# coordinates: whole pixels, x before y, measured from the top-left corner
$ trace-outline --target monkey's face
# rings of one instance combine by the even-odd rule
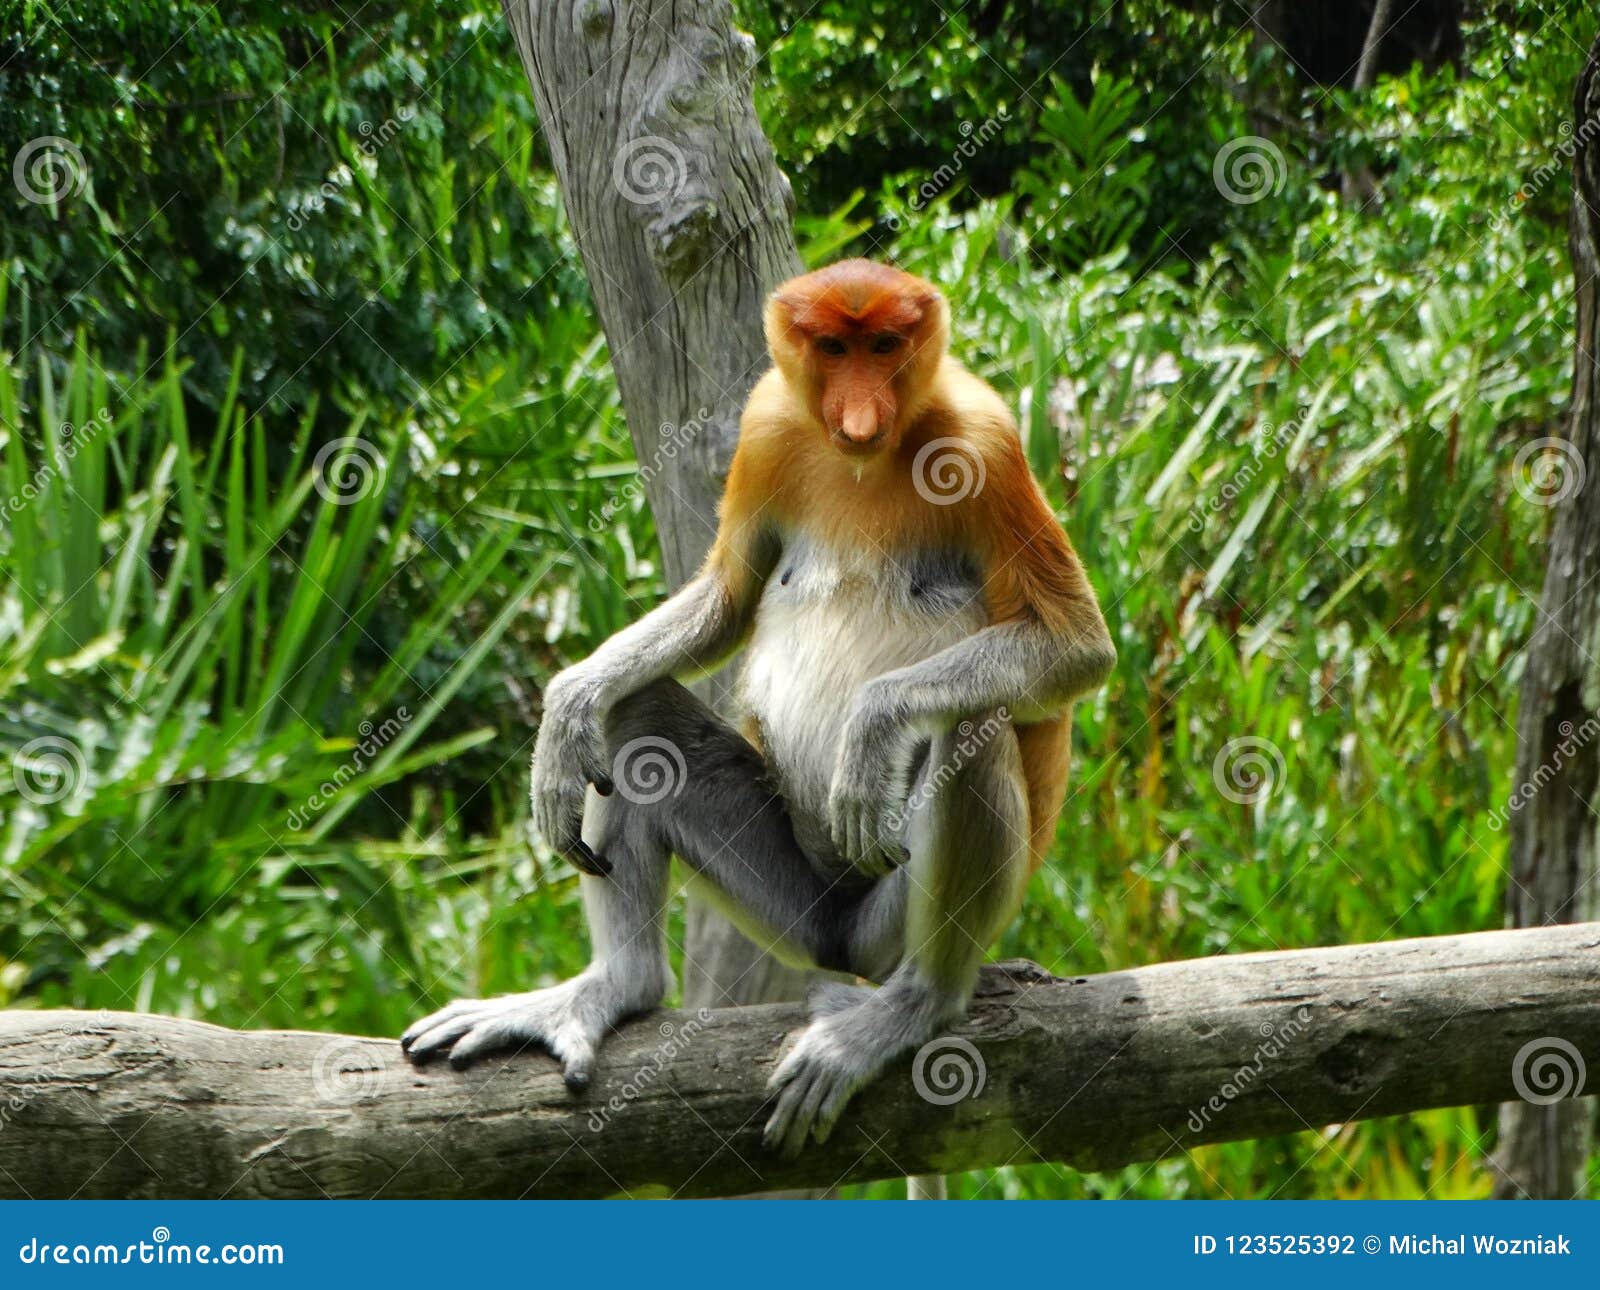
[[[767,313],[767,335],[773,358],[799,402],[839,451],[859,458],[894,453],[925,395],[933,373],[942,357],[948,333],[947,312],[942,296],[930,283],[893,267],[852,259],[784,283],[771,299]]]
[[[897,382],[907,346],[907,337],[890,331],[867,334],[817,336],[811,343],[813,367],[817,374],[818,402],[822,421],[835,444],[845,453],[867,455],[895,446],[899,436]]]

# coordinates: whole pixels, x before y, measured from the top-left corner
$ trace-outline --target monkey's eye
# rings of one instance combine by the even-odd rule
[[[873,340],[871,348],[874,354],[885,355],[893,352],[901,345],[903,338],[897,335],[885,333],[878,336]]]
[[[834,337],[825,336],[818,339],[816,343],[820,352],[830,356],[839,356],[845,354],[847,347],[842,341]]]

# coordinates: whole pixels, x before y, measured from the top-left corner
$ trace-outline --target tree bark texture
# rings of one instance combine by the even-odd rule
[[[809,1187],[1045,1161],[1100,1171],[1216,1142],[1319,1129],[1333,1123],[1520,1096],[1555,1104],[1592,1090],[1600,1055],[1600,923],[1186,961],[1061,981],[1024,962],[986,968],[969,1018],[860,1093],[831,1139],[786,1162],[761,1147],[768,1074],[805,1014],[792,1004],[647,1015],[625,1026],[603,1048],[595,1081],[581,1100],[568,1092],[551,1058],[512,1054],[457,1073],[444,1063],[414,1069],[393,1040],[295,1032],[236,1032],[193,1021],[128,1013],[0,1012],[0,1197],[575,1197],[657,1194],[699,1196],[784,1187]]]

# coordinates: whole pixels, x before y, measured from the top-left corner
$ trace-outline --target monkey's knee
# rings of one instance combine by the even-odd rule
[[[605,730],[608,743],[614,748],[632,740],[648,737],[667,739],[681,737],[695,726],[716,719],[712,711],[678,681],[662,677],[616,700],[608,713]]]

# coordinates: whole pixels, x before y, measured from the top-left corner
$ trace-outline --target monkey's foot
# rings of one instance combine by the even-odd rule
[[[531,1045],[540,1047],[561,1062],[566,1083],[574,1092],[585,1088],[592,1080],[598,1045],[611,1026],[636,1010],[603,974],[591,971],[555,987],[484,1000],[460,999],[411,1025],[401,1037],[402,1049],[411,1060],[419,1064],[447,1050],[452,1068],[463,1069],[476,1059],[496,1051]]]
[[[777,1105],[764,1130],[763,1144],[792,1159],[810,1138],[821,1144],[830,1136],[850,1099],[899,1055],[933,1037],[952,1010],[949,1000],[893,979],[879,990],[833,984],[820,987],[810,996],[813,1019],[771,1077],[767,1091],[777,1096]]]

